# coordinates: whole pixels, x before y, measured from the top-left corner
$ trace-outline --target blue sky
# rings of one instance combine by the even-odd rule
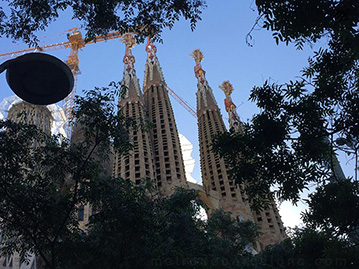
[[[252,33],[254,45],[250,48],[245,41],[246,35],[254,24],[257,14],[252,0],[207,0],[208,7],[203,11],[202,21],[199,22],[195,31],[191,32],[189,23],[183,20],[179,22],[170,30],[165,30],[162,35],[163,44],[156,44],[158,57],[168,86],[193,107],[197,107],[195,95],[197,82],[193,70],[196,62],[188,55],[195,49],[200,48],[205,56],[202,66],[220,108],[226,125],[228,119],[224,106],[224,94],[218,87],[223,81],[228,80],[233,84],[234,90],[232,98],[236,105],[238,113],[242,120],[250,119],[252,115],[258,111],[254,104],[248,101],[250,90],[255,86],[260,86],[265,80],[269,79],[273,82],[284,83],[298,76],[302,68],[306,65],[308,57],[313,53],[312,48],[306,47],[301,51],[296,50],[292,45],[287,46],[283,44],[276,45],[270,32],[263,30],[257,30]],[[123,72],[123,65],[122,61],[125,51],[125,45],[117,39],[88,45],[79,52],[80,68],[82,74],[78,77],[77,92],[81,93],[84,89],[106,86],[112,81],[121,81]],[[199,155],[197,133],[197,120],[178,104],[175,100],[171,99],[179,132],[185,136],[193,144],[194,148],[192,155],[197,161],[192,175],[196,180],[200,181]],[[75,27],[80,27],[81,23],[71,20],[71,15],[64,11],[59,19],[48,28],[46,32],[39,33],[40,40],[45,44],[49,44],[66,41],[66,30]],[[137,44],[132,52],[136,59],[135,68],[142,87],[146,55],[144,44]],[[7,52],[26,48],[26,44],[15,44],[10,40],[3,38],[0,41],[0,54]],[[281,209],[285,224],[292,225],[289,220],[299,219],[297,211],[284,204]],[[12,91],[7,87],[4,72],[0,77],[0,99],[12,95]],[[47,52],[65,61],[70,51],[61,49]]]

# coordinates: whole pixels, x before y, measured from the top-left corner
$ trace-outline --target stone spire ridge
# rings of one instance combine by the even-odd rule
[[[163,74],[162,69],[160,66],[159,61],[156,55],[157,49],[155,45],[152,42],[150,38],[148,38],[146,46],[147,58],[145,69],[145,72],[143,89],[144,93],[151,85],[157,86],[160,84],[165,84],[165,82]]]
[[[195,75],[198,80],[197,87],[198,88],[197,95],[197,113],[199,117],[204,111],[208,109],[211,110],[219,110],[219,109],[214,97],[213,92],[208,83],[205,77],[205,73],[207,73],[202,69],[201,62],[202,62],[204,58],[203,54],[199,49],[195,49],[190,56],[195,60],[196,64],[195,68],[194,66],[194,71]]]
[[[241,130],[241,122],[236,110],[236,106],[233,102],[231,98],[231,95],[233,91],[233,87],[231,83],[228,81],[224,81],[219,87],[225,94],[226,98],[224,99],[225,107],[226,110],[229,116],[228,120],[230,129],[232,128],[237,132]]]
[[[133,33],[127,33],[123,35],[121,40],[126,46],[126,50],[125,55],[123,59],[124,67],[123,79],[121,83],[124,86],[126,86],[126,90],[125,94],[121,94],[120,99],[120,103],[122,107],[126,102],[134,102],[140,100],[143,104],[143,96],[140,89],[139,81],[136,75],[136,71],[134,67],[135,62],[135,58],[132,54],[131,49],[135,46],[136,42]]]

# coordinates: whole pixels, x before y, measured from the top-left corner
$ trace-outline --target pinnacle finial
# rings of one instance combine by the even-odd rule
[[[136,42],[136,41],[133,34],[131,33],[128,33],[124,34],[121,40],[121,42],[125,44],[126,46],[126,51],[127,49],[131,49],[135,46]]]
[[[205,74],[206,73],[202,68],[201,63],[204,58],[203,53],[199,50],[201,49],[195,49],[190,56],[196,61],[196,65],[194,68],[195,75],[201,85],[206,83]]]
[[[151,37],[148,37],[146,47],[146,51],[149,55],[153,55],[154,56],[156,54],[157,50],[156,46],[153,44],[150,38]]]
[[[232,84],[228,81],[224,81],[219,87],[222,91],[223,89],[224,94],[225,92],[226,97],[230,97],[230,95],[231,95],[233,91],[233,87]]]
[[[231,93],[233,92],[233,88],[232,84],[228,81],[224,81],[219,87],[225,94],[226,95],[226,99],[224,100],[225,104],[226,111],[229,113],[231,113],[236,107],[236,106],[233,102],[231,98]]]
[[[120,41],[126,45],[126,50],[125,55],[123,59],[123,63],[125,64],[125,72],[131,73],[130,72],[134,71],[134,67],[135,59],[131,52],[131,49],[135,46],[136,42],[136,41],[133,34],[131,33],[125,33]]]
[[[197,65],[201,65],[199,64],[203,61],[204,57],[204,56],[200,49],[195,49],[190,56],[195,60]]]
[[[131,49],[135,46],[136,42],[133,33],[127,33],[122,36],[121,42],[126,45],[126,51],[123,60],[124,66],[123,79],[121,83],[127,87],[126,91],[121,97],[120,103],[122,107],[129,100],[132,102],[142,98],[138,81],[136,74],[135,65],[135,58],[132,54]]]
[[[231,95],[233,91],[233,87],[231,83],[229,81],[225,81],[218,87],[225,93],[226,97],[224,101],[225,105],[225,108],[229,115],[229,124],[231,128],[234,128],[234,130],[239,131],[241,130],[241,125],[239,117],[236,111],[236,106],[233,102],[231,98]]]

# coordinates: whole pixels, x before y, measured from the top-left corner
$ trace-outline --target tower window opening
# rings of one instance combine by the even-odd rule
[[[79,221],[83,221],[84,219],[84,205],[81,205],[78,209],[78,219]]]

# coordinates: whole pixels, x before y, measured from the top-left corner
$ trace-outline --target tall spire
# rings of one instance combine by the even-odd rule
[[[226,97],[224,101],[225,105],[225,108],[229,116],[228,120],[230,129],[234,128],[233,129],[237,132],[241,130],[241,124],[240,119],[236,111],[236,106],[233,102],[231,98],[231,95],[233,91],[233,87],[231,83],[229,81],[225,81],[218,87],[225,93]]]
[[[207,73],[202,69],[201,62],[203,61],[204,57],[202,52],[198,49],[195,49],[190,56],[195,59],[196,65],[194,68],[195,75],[198,80],[197,87],[198,87],[197,96],[197,115],[199,116],[204,113],[207,109],[212,110],[219,110],[218,106],[213,95],[212,89],[209,86],[207,81],[205,77],[205,73]]]
[[[133,181],[136,185],[141,184],[141,180],[144,179],[151,180],[155,178],[155,174],[153,162],[153,157],[151,139],[149,132],[140,128],[136,129],[130,128],[128,130],[129,136],[133,144],[133,148],[128,155],[121,155],[117,153],[115,155],[113,167],[113,174],[116,178],[118,176]],[[135,39],[132,34],[124,34],[122,42],[126,44],[126,52],[123,61],[125,65],[123,79],[121,84],[126,86],[126,91],[120,97],[120,108],[124,116],[137,120],[142,122],[146,115],[144,104],[143,96],[141,92],[138,80],[134,67],[135,59],[130,50],[135,46]]]
[[[151,134],[153,143],[154,161],[157,187],[162,195],[170,195],[174,191],[175,187],[187,187],[181,147],[177,128],[173,111],[169,97],[166,84],[156,54],[156,48],[149,39],[146,46],[147,58],[145,71],[144,88],[144,97],[149,120],[155,125],[151,130]]]
[[[148,38],[146,46],[147,58],[145,69],[145,75],[144,80],[143,91],[146,92],[148,88],[152,85],[157,86],[160,84],[165,84],[165,82],[161,67],[160,66],[158,59],[156,55],[157,50],[156,46],[152,43],[150,38]]]
[[[231,212],[233,217],[241,219],[252,220],[254,219],[245,195],[233,179],[229,178],[228,171],[228,166],[222,158],[211,150],[212,146],[212,136],[226,131],[224,123],[211,89],[205,77],[205,72],[201,66],[201,62],[204,58],[202,52],[197,49],[190,55],[195,59],[196,63],[194,70],[198,80],[197,103],[198,125],[201,169],[202,179],[204,188],[207,193],[211,190],[216,191],[219,195],[219,207],[224,210]]]
[[[126,33],[123,37],[121,41],[126,45],[126,50],[125,55],[123,59],[124,67],[123,79],[121,84],[126,87],[126,92],[120,96],[120,105],[123,106],[127,102],[132,102],[139,101],[143,104],[143,96],[140,89],[139,81],[136,75],[136,71],[134,67],[135,62],[135,58],[132,54],[131,49],[136,45],[136,41],[132,33]]]

